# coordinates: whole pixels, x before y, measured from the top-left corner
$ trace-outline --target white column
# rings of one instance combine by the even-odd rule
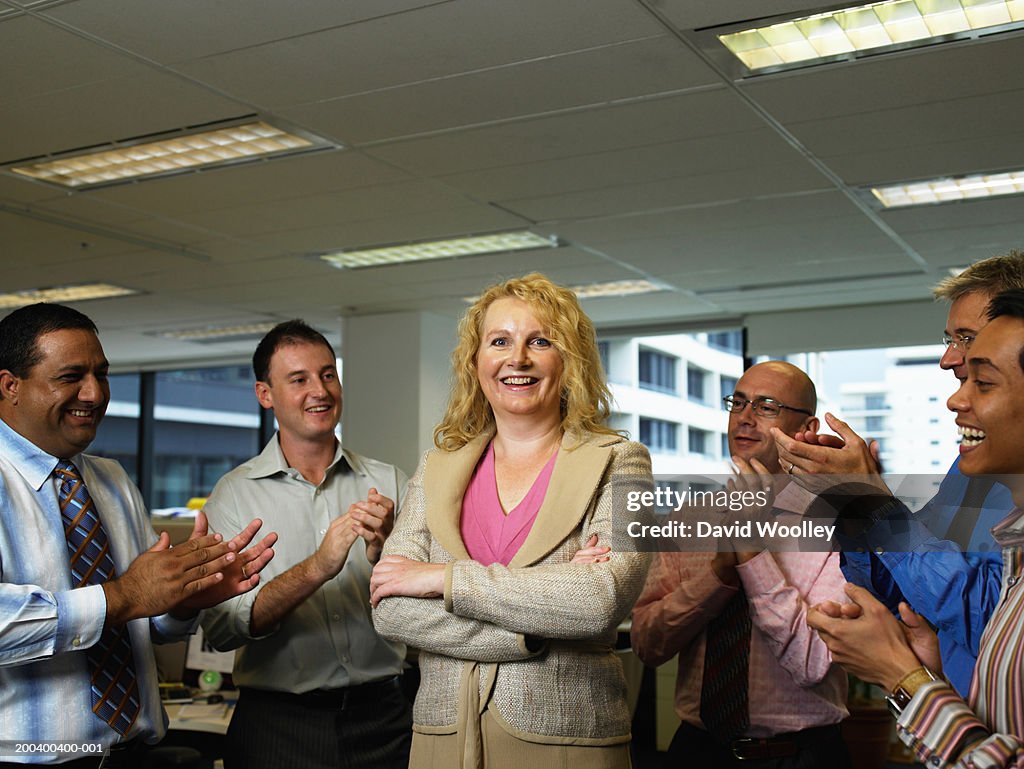
[[[342,382],[344,390],[342,432],[345,446],[361,454],[396,465],[411,476],[423,452],[432,446],[433,429],[441,418],[449,393],[450,355],[455,342],[457,319],[425,312],[409,312],[343,318],[341,325]]]

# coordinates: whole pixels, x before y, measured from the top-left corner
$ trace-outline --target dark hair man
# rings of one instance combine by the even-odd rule
[[[259,572],[273,556],[274,534],[244,552],[262,523],[253,520],[230,542],[208,532],[201,512],[188,543],[170,550],[167,533],[155,536],[139,492],[117,462],[82,454],[93,440],[109,401],[108,364],[92,320],[74,309],[60,305],[38,304],[16,310],[0,321],[0,747],[0,760],[58,765],[77,768],[97,766],[105,749],[120,757],[122,765],[137,765],[145,744],[159,741],[166,729],[158,692],[152,641],[177,640],[195,630],[197,611],[251,589],[259,580]],[[29,746],[24,752],[12,754],[18,744]]]
[[[369,595],[370,572],[392,527],[396,499],[403,495],[407,477],[394,467],[357,454],[338,442],[334,432],[342,413],[342,395],[333,348],[321,334],[298,319],[276,325],[259,344],[253,358],[256,396],[262,407],[272,409],[280,429],[260,454],[224,476],[217,484],[206,507],[215,530],[229,530],[244,512],[254,505],[283,536],[274,561],[258,589],[222,605],[203,619],[207,636],[218,649],[239,648],[233,675],[241,693],[228,733],[227,769],[285,769],[297,766],[343,766],[406,767],[411,736],[411,712],[397,680],[403,666],[404,647],[378,637],[371,622]]]

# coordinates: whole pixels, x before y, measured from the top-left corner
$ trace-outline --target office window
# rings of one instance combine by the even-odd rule
[[[690,454],[707,454],[707,440],[709,432],[699,429],[690,427],[688,431],[688,448]]]
[[[742,355],[742,340],[743,334],[742,330],[737,329],[732,331],[708,333],[707,338],[708,346],[722,351]]]
[[[597,344],[601,365],[606,378],[609,378],[609,350],[610,346],[608,341],[599,341]]]
[[[733,377],[725,376],[720,376],[720,396],[723,397],[734,393],[737,385],[738,379]]]
[[[639,352],[639,383],[642,388],[671,393],[677,393],[676,380],[676,365],[679,358],[651,350],[641,348]]]
[[[259,408],[254,396],[252,371],[246,366],[223,367],[159,372],[156,376],[153,492],[150,496],[152,508],[184,506],[190,498],[208,496],[217,480],[226,472],[258,453],[261,448],[258,444]]]
[[[933,472],[933,461],[947,467],[957,455],[957,435],[954,416],[944,408],[945,399],[956,389],[956,379],[937,365],[943,348],[939,345],[832,351],[811,351],[787,356],[787,361],[812,374],[817,390],[819,415],[829,412],[850,423],[865,438],[876,437],[877,431],[884,431],[883,457],[886,471],[895,474],[929,474]]]
[[[702,403],[707,403],[705,391],[706,372],[698,368],[691,366],[687,366],[687,389],[689,400]]]
[[[865,396],[865,410],[880,410],[885,409],[886,406],[884,394],[869,394]]]
[[[139,386],[140,376],[136,374],[119,374],[109,376],[111,396],[106,415],[100,425],[95,439],[88,449],[88,453],[118,461],[134,482],[138,484],[138,456]]]
[[[647,446],[652,453],[675,453],[677,449],[677,434],[679,425],[668,421],[641,417],[639,421],[640,435],[640,442]]]
[[[731,458],[731,453],[728,440],[728,433],[724,433],[720,435],[721,441],[721,454],[722,458],[727,460]]]

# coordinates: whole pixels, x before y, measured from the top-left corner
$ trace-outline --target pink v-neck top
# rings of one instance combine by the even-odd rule
[[[499,563],[507,566],[526,539],[534,523],[547,491],[557,455],[556,451],[540,472],[527,494],[517,506],[506,514],[501,505],[497,489],[493,443],[489,445],[467,487],[463,500],[460,528],[462,538],[470,557],[484,565]]]

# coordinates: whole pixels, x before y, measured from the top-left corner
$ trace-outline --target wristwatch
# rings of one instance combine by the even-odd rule
[[[910,702],[913,696],[922,685],[929,682],[941,680],[931,671],[927,667],[921,666],[911,671],[901,678],[890,693],[885,698],[891,713],[898,718]]]

